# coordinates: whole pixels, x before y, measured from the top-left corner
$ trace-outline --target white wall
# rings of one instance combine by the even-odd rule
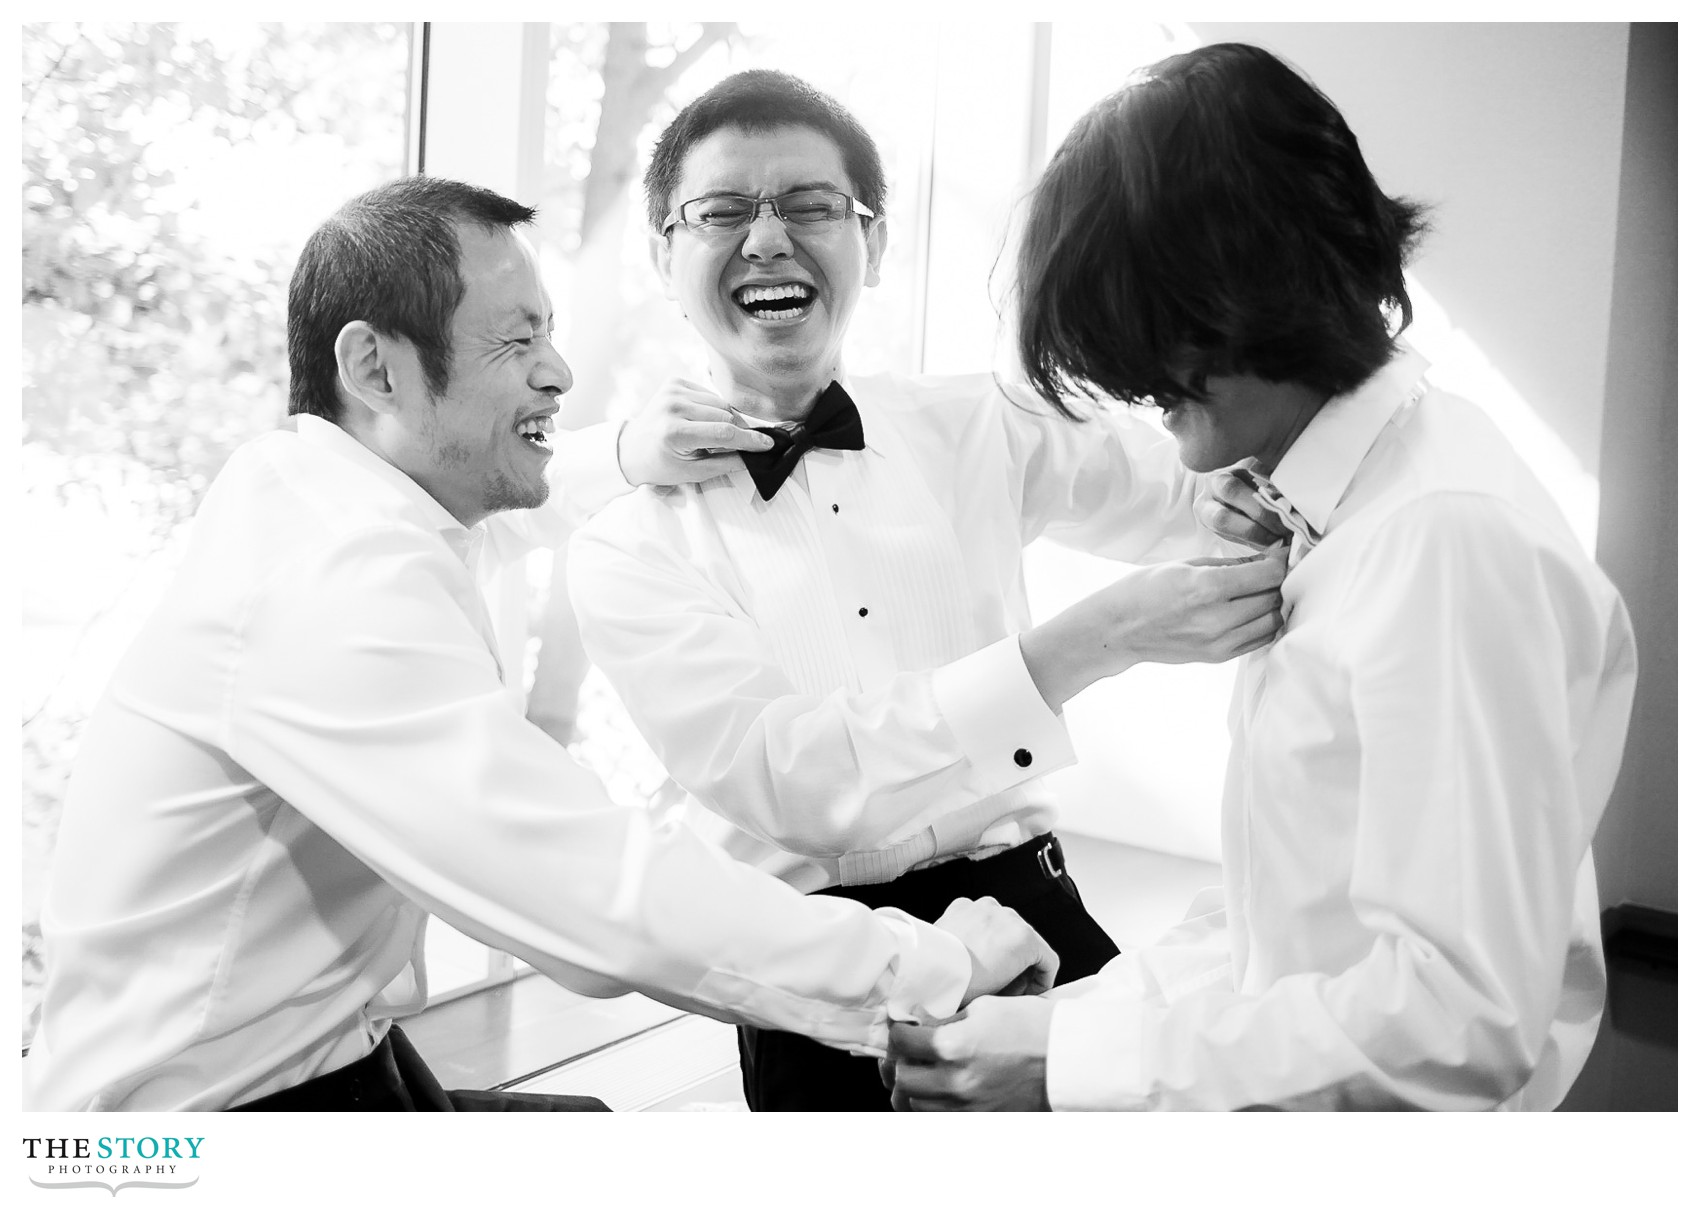
[[[1324,25],[1225,23],[1192,26],[1204,41],[1245,41],[1266,47],[1298,66],[1340,107],[1384,189],[1437,203],[1434,233],[1413,267],[1414,275],[1575,454],[1585,470],[1597,476],[1616,227],[1628,37],[1626,24],[1414,24]]]

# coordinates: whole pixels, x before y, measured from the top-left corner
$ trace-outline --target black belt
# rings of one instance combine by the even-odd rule
[[[848,898],[873,907],[892,905],[907,909],[907,903],[945,898],[990,896],[1007,905],[1040,891],[1067,876],[1061,843],[1051,832],[982,859],[963,857],[932,866],[910,870],[892,881],[876,884],[830,887],[819,893]]]
[[[603,1101],[594,1097],[519,1092],[467,1090],[445,1091],[398,1024],[392,1024],[378,1044],[364,1057],[338,1069],[231,1109],[237,1111],[317,1112],[322,1111],[433,1112],[467,1111],[471,1112],[610,1111]]]
[[[383,1038],[365,1056],[338,1069],[230,1109],[234,1111],[455,1111],[449,1098],[398,1025],[391,1025]]]

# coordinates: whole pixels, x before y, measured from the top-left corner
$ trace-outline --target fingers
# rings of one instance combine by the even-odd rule
[[[957,1090],[958,1071],[952,1068],[900,1062],[896,1070],[894,1093],[902,1096],[915,1111],[946,1110],[947,1106],[959,1104],[961,1100]]]
[[[1018,914],[987,896],[974,901],[956,898],[935,925],[959,938],[969,953],[970,973],[964,1001],[1007,988],[1032,970],[1036,981],[1053,981],[1059,963],[1055,953]]]
[[[750,451],[766,450],[772,446],[772,438],[750,427],[743,418],[712,394],[705,391],[687,390],[675,384],[676,391],[668,403],[669,416],[666,425],[666,442],[676,452],[683,455],[691,452],[739,450]]]
[[[773,444],[772,437],[729,421],[699,420],[687,420],[680,418],[673,421],[668,428],[666,441],[670,448],[683,457],[697,453],[735,451],[761,451],[769,449]]]
[[[1262,506],[1253,493],[1237,480],[1227,480],[1225,484],[1233,486],[1234,498],[1201,498],[1195,505],[1195,514],[1201,524],[1217,535],[1232,542],[1262,548],[1268,547],[1288,537],[1288,532],[1278,515]],[[1242,501],[1237,494],[1245,494]]]
[[[1287,572],[1286,548],[1282,546],[1267,551],[1260,555],[1213,568],[1208,574],[1224,592],[1223,597],[1234,599],[1256,595],[1279,587]]]
[[[1002,996],[1017,996],[1040,995],[1052,988],[1056,978],[1056,971],[1035,965],[1024,972],[1003,989],[996,992]]]
[[[888,1058],[897,1062],[915,1062],[936,1063],[942,1060],[937,1050],[935,1039],[936,1027],[894,1022],[890,1025],[888,1041]]]
[[[1037,994],[1048,990],[1054,985],[1060,966],[1060,960],[1056,952],[1041,938],[1035,934],[1034,938],[1039,944],[1040,954],[1018,982],[1024,985],[1025,992]]]
[[[735,410],[709,388],[685,379],[674,379],[665,384],[655,395],[646,410],[659,430],[665,447],[677,457],[690,458],[701,452],[758,451],[771,448],[772,438],[754,431]]]
[[[1274,639],[1284,622],[1277,607],[1275,611],[1262,614],[1230,631],[1225,638],[1233,658],[1265,646]]]
[[[1282,612],[1283,598],[1276,588],[1234,599],[1220,605],[1220,634],[1215,645],[1215,654],[1206,660],[1226,661],[1262,647],[1274,639],[1284,623]]]
[[[681,477],[693,482],[708,480],[718,476],[732,474],[741,464],[738,454],[720,454],[693,457],[688,473],[681,473]]]

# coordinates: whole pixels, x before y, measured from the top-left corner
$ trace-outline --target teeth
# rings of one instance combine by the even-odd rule
[[[761,302],[772,302],[791,299],[806,301],[813,295],[811,289],[801,284],[792,283],[772,286],[745,286],[737,292],[738,301],[746,306]]]
[[[521,423],[517,430],[520,436],[541,444],[546,443],[546,435],[553,432],[555,428],[553,416],[543,416],[529,419]]]

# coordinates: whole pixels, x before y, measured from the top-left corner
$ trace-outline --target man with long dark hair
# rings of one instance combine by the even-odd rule
[[[1046,998],[982,999],[948,1025],[899,1029],[893,1040],[896,1101],[912,1108],[1554,1108],[1589,1055],[1606,989],[1590,843],[1620,763],[1637,666],[1624,604],[1505,437],[1473,405],[1427,385],[1422,358],[1397,340],[1412,314],[1403,268],[1424,228],[1423,207],[1382,193],[1336,106],[1271,53],[1226,43],[1165,60],[1081,118],[1035,188],[1017,275],[1022,363],[1042,396],[1065,412],[1068,387],[1158,409],[1191,469],[1235,468],[1292,531],[1284,629],[1273,645],[1243,660],[1230,717],[1233,740],[1222,821],[1224,879],[1169,936]]]

